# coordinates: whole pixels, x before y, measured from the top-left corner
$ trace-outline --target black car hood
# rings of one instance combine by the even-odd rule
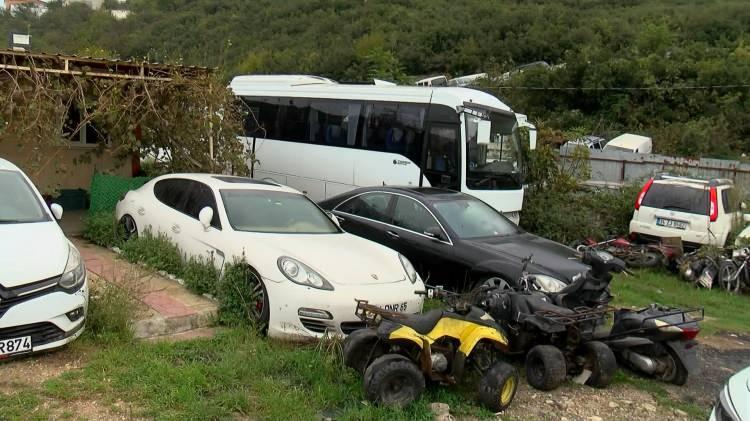
[[[532,263],[527,267],[528,272],[549,275],[567,283],[577,274],[588,270],[589,266],[582,263],[575,256],[575,251],[567,246],[527,233],[516,235],[484,238],[465,241],[471,245],[484,250],[486,254],[497,254],[500,259],[510,261],[515,270],[513,276],[520,276],[520,270],[522,266],[522,259],[526,258],[533,254]]]

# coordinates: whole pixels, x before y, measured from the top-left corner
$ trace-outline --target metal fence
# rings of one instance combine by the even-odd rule
[[[675,175],[683,175],[702,179],[715,178],[725,178],[732,179],[736,185],[743,186],[745,190],[750,190],[750,163],[744,163],[735,160],[703,159],[691,159],[652,154],[638,154],[625,152],[590,150],[589,160],[591,172],[591,178],[586,184],[613,187],[618,187],[624,184],[641,181],[661,172],[668,172]],[[570,156],[572,149],[563,147],[559,154],[564,158]]]

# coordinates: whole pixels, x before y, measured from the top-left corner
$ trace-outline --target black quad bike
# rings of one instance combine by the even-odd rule
[[[616,357],[608,346],[594,339],[596,329],[599,322],[609,310],[606,306],[591,308],[586,307],[571,309],[557,305],[543,292],[539,292],[533,276],[528,275],[525,269],[531,259],[524,259],[524,267],[519,283],[525,291],[515,291],[497,288],[480,289],[473,294],[475,304],[486,310],[511,336],[511,353],[526,356],[526,377],[530,385],[541,390],[551,390],[557,388],[566,379],[567,375],[576,376],[583,375],[586,384],[595,387],[606,387],[612,380],[617,369]]]
[[[695,336],[701,331],[698,322],[704,318],[703,308],[678,309],[653,304],[641,310],[621,309],[614,311],[614,322],[611,329],[604,329],[603,324],[594,337],[609,346],[621,362],[638,371],[674,384],[681,385],[687,381],[690,372],[696,372],[698,367]],[[608,305],[613,298],[609,291],[609,285],[612,280],[612,273],[626,271],[624,262],[606,253],[589,250],[584,250],[581,260],[592,268],[587,273],[576,276],[571,284],[559,291],[546,293],[555,304],[571,309],[600,308]]]
[[[489,409],[496,412],[504,410],[511,404],[518,386],[518,374],[513,366],[496,358],[501,354],[506,353],[510,347],[507,335],[484,310],[468,305],[456,309],[446,310],[436,309],[423,314],[414,315],[394,312],[357,300],[357,316],[371,327],[352,332],[344,341],[344,363],[364,375],[364,392],[368,400],[385,405],[404,407],[418,398],[425,388],[425,379],[446,385],[456,384],[473,371],[479,374],[478,392],[481,402]]]

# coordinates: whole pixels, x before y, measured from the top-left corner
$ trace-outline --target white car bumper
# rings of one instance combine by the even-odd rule
[[[32,353],[56,348],[71,342],[80,336],[84,328],[88,307],[89,290],[87,278],[82,288],[73,294],[58,290],[53,292],[41,293],[33,298],[0,300],[0,340],[31,336]],[[0,356],[1,359],[8,356]]]
[[[270,337],[284,339],[305,339],[321,337],[325,335],[345,335],[358,328],[364,327],[364,323],[355,316],[356,299],[367,300],[372,304],[407,313],[421,313],[424,299],[422,295],[417,295],[414,291],[422,291],[426,288],[420,279],[414,285],[409,280],[390,284],[362,285],[335,285],[335,291],[320,290],[299,285],[289,281],[279,282],[264,279],[270,306],[270,315],[268,333]]]

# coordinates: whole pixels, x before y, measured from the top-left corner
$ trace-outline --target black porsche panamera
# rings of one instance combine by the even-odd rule
[[[521,274],[524,259],[533,256],[526,270],[549,290],[559,290],[577,274],[586,271],[588,267],[575,258],[575,251],[566,246],[523,231],[499,212],[475,197],[459,192],[434,188],[402,187],[368,187],[354,190],[320,202],[320,206],[334,215],[343,229],[353,234],[378,242],[402,253],[412,262],[426,283],[456,290],[466,290],[484,282],[506,282],[514,287]]]

